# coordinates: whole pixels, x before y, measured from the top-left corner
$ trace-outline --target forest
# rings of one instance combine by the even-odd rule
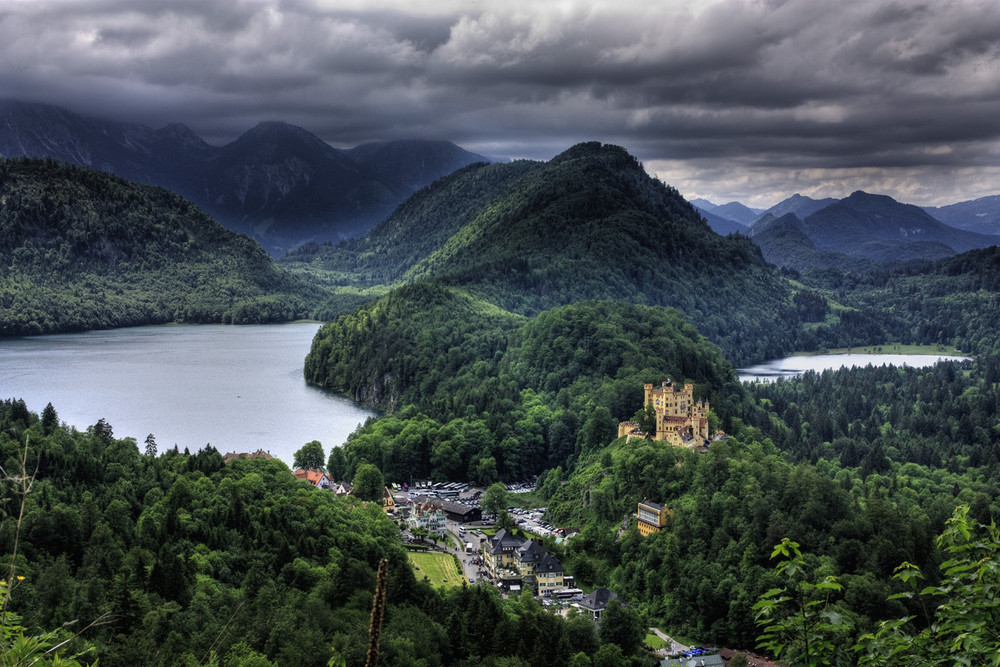
[[[57,653],[67,660],[113,666],[154,665],[327,665],[335,656],[348,665],[364,665],[378,564],[388,561],[386,612],[380,640],[380,665],[445,665],[641,665],[639,616],[624,614],[599,632],[588,616],[557,617],[529,596],[505,600],[491,587],[471,586],[439,590],[416,578],[406,559],[399,529],[378,505],[319,491],[294,477],[281,461],[238,459],[228,464],[209,446],[193,454],[172,449],[158,453],[154,436],[145,441],[142,453],[133,438],[115,439],[112,425],[103,420],[82,432],[60,425],[57,410],[49,404],[40,416],[29,412],[22,401],[0,402],[0,457],[3,467],[0,553],[5,554],[0,621],[0,652],[5,664],[68,665],[55,654],[30,653],[31,641],[42,637],[50,644],[69,640]],[[33,659],[10,663],[25,652]]]
[[[556,466],[571,468],[581,453],[607,443],[617,435],[617,422],[641,409],[643,378],[685,378],[695,381],[700,398],[725,402],[730,391],[740,391],[735,375],[719,351],[673,309],[606,301],[585,302],[548,310],[531,319],[508,314],[452,288],[421,282],[395,291],[349,315],[344,315],[319,330],[305,364],[305,379],[391,413],[363,427],[349,437],[334,469],[349,476],[362,462],[376,464],[391,480],[432,475],[437,479],[470,480],[487,485],[499,479],[524,479]]]
[[[27,335],[174,322],[250,323],[281,322],[308,317],[328,298],[328,290],[279,269],[255,241],[225,229],[190,203],[164,189],[134,184],[106,174],[48,160],[0,159],[0,319],[0,335]]]

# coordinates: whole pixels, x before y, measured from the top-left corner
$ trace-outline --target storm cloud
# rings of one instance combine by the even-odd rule
[[[908,2],[789,0],[689,2],[383,2],[303,0],[172,0],[150,3],[139,0],[0,0],[0,97],[58,104],[80,113],[154,126],[183,121],[212,144],[229,142],[261,120],[282,120],[304,127],[335,146],[346,147],[373,140],[417,137],[446,139],[488,155],[547,159],[580,140],[598,140],[622,145],[644,162],[647,169],[686,195],[766,207],[794,193],[841,197],[859,188],[913,203],[936,206],[999,192],[1000,172],[1000,5],[993,0]]]

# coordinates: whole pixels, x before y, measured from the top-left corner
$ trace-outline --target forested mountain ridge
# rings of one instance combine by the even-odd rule
[[[648,176],[638,162],[622,148],[591,142],[575,146],[545,163],[523,162],[467,167],[414,196],[364,238],[341,246],[311,247],[286,259],[332,272],[345,284],[367,286],[377,281],[398,282],[432,280],[464,290],[513,313],[531,315],[564,304],[590,300],[617,300],[678,308],[735,363],[777,356],[794,348],[799,318],[792,304],[793,288],[762,258],[757,247],[746,237],[721,237],[712,232],[696,212],[675,190]]]
[[[1000,354],[1000,332],[995,324],[1000,320],[1000,245],[955,255],[935,262],[914,263],[891,270],[858,274],[830,269],[809,271],[800,276],[801,281],[818,292],[867,316],[866,335],[871,344],[894,340],[925,344],[953,345],[959,349],[977,356]]]
[[[409,194],[458,167],[486,159],[444,141],[394,141],[358,146],[356,153],[333,148],[304,129],[282,123],[263,123],[224,147],[209,145],[183,124],[173,123],[159,129],[83,116],[49,105],[0,99],[0,157],[54,158],[76,165],[108,172],[133,181],[166,187],[197,204],[226,227],[252,235],[275,255],[309,240],[340,240],[361,234],[390,213]]]
[[[255,241],[223,228],[190,203],[162,188],[138,185],[107,174],[60,163],[22,158],[0,161],[0,266],[6,267],[0,279],[0,335],[21,335],[170,322],[257,322],[284,321],[308,316],[326,292],[278,268]]]

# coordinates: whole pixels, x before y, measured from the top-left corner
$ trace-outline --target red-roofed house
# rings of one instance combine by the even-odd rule
[[[294,472],[295,478],[306,480],[313,484],[316,488],[324,490],[330,490],[332,486],[331,480],[323,471],[314,469],[310,470],[298,468]]]

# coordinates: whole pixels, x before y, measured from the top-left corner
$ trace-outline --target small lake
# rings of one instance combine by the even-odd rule
[[[291,465],[296,450],[309,441],[319,440],[327,453],[374,413],[347,399],[307,384],[303,378],[304,360],[319,325],[315,322],[269,325],[167,325],[18,338],[0,338],[0,399],[23,398],[31,412],[40,413],[50,401],[62,421],[83,431],[103,417],[117,438],[134,437],[141,448],[148,434],[152,433],[161,452],[176,445],[195,451],[210,443],[222,453],[264,450]]]
[[[933,365],[941,361],[958,361],[970,359],[969,357],[946,355],[842,353],[838,354],[804,355],[794,356],[768,361],[761,364],[736,370],[741,381],[758,381],[771,382],[779,378],[788,378],[800,375],[809,370],[820,372],[827,369],[835,370],[844,367],[864,367],[869,365],[878,366],[888,365],[897,366],[924,367]]]

